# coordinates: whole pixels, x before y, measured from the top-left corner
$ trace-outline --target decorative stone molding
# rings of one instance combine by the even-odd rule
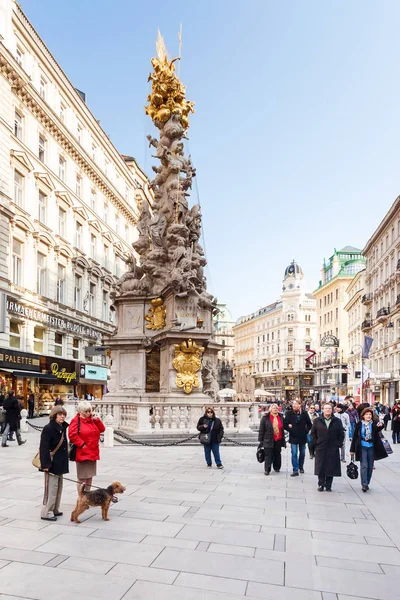
[[[11,157],[11,163],[17,166],[18,169],[22,170],[24,175],[28,174],[35,169],[29,158],[27,153],[19,150],[11,149],[10,153]]]
[[[52,180],[48,173],[44,172],[34,172],[34,176],[38,185],[42,187],[44,186],[48,191],[49,192],[53,191],[55,189],[55,185]]]

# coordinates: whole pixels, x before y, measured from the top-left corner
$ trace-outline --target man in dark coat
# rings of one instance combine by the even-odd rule
[[[26,440],[22,440],[20,430],[21,411],[21,407],[19,402],[15,395],[14,391],[10,391],[8,396],[4,402],[3,408],[4,408],[6,412],[5,419],[5,426],[2,437],[2,447],[8,447],[7,440],[9,432],[16,432],[17,441],[19,445],[25,444]]]
[[[272,404],[269,413],[265,414],[260,421],[259,434],[258,438],[260,445],[264,448],[265,458],[264,465],[265,475],[269,475],[271,471],[271,464],[275,472],[279,472],[281,468],[281,449],[286,446],[283,423],[283,420],[279,412],[277,404]]]
[[[325,403],[322,408],[323,414],[314,421],[311,431],[312,444],[315,454],[315,473],[318,477],[318,491],[331,491],[333,478],[335,476],[341,476],[340,449],[344,442],[345,432],[340,419],[333,417],[333,408],[331,403]]]
[[[29,393],[28,400],[28,418],[31,419],[33,418],[34,414],[34,403],[35,401],[34,394],[32,391]]]
[[[291,456],[293,471],[291,477],[299,476],[299,471],[304,474],[304,462],[306,450],[307,435],[312,426],[311,421],[307,412],[302,411],[301,403],[297,400],[293,400],[292,410],[287,413],[284,422],[284,427],[289,433],[289,442],[291,445]]]

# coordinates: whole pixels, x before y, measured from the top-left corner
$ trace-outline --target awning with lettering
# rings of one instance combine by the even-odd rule
[[[40,378],[38,379],[47,380],[53,382],[59,382],[60,384],[60,379],[52,375],[51,375],[44,373],[38,373],[30,371],[13,371],[14,376],[19,377]]]

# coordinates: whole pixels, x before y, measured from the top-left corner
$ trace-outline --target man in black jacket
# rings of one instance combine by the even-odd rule
[[[307,435],[310,430],[312,425],[308,413],[302,411],[301,403],[297,400],[294,400],[292,406],[292,410],[287,413],[284,422],[284,427],[289,433],[289,442],[291,445],[291,456],[293,472],[290,477],[299,476],[299,471],[304,474],[304,462],[306,450]]]

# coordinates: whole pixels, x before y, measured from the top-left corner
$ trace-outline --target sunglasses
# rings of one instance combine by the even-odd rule
[[[213,411],[207,411],[206,414],[214,414]]]

